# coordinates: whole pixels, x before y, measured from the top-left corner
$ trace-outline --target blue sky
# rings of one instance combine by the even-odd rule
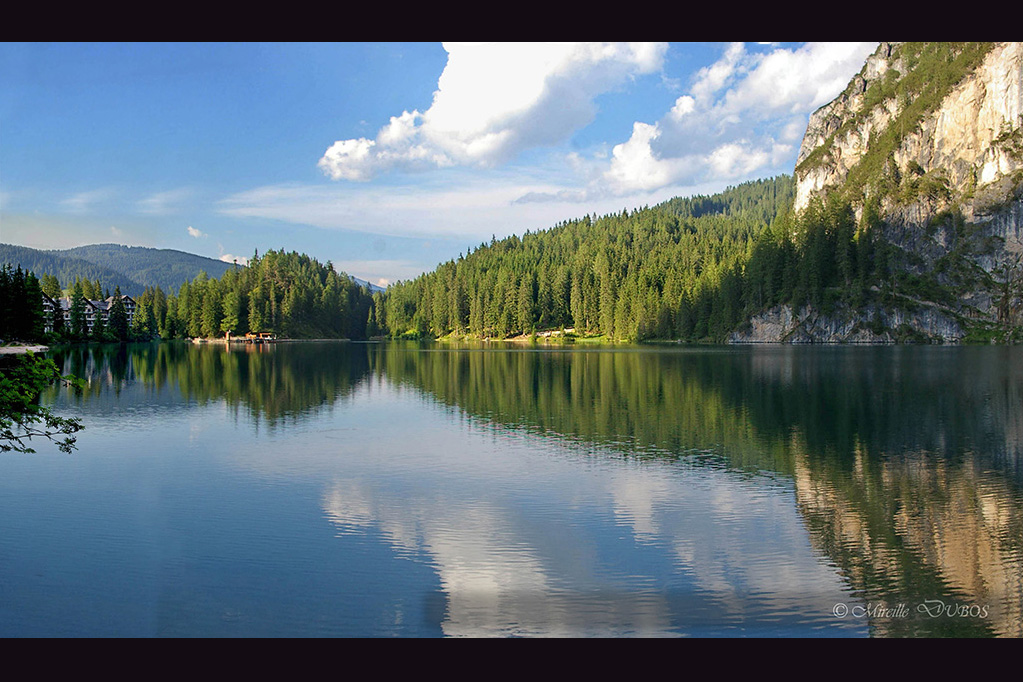
[[[809,114],[838,95],[877,43],[834,43],[240,44],[4,44],[0,44],[0,242],[49,249],[108,242],[182,250],[228,261],[272,248],[301,251],[359,277],[383,284],[417,276],[491,238],[548,228],[563,220],[652,205],[671,197],[712,193],[747,180],[791,172]]]

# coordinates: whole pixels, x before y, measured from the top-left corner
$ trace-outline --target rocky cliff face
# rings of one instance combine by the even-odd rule
[[[748,326],[732,333],[727,340],[730,344],[768,343],[811,344],[815,343],[836,344],[891,344],[900,342],[947,343],[958,343],[965,337],[965,333],[955,314],[934,305],[921,302],[912,309],[905,307],[887,307],[872,305],[856,310],[845,308],[831,314],[824,314],[810,306],[795,309],[788,305],[776,306],[752,318]]]
[[[781,306],[761,313],[731,337],[730,342],[891,342],[897,340],[957,342],[981,325],[1023,325],[1023,42],[985,44],[881,43],[843,93],[811,116],[795,168],[795,211],[803,211],[815,198],[837,193],[850,203],[861,226],[866,205],[876,207],[882,236],[904,252],[903,265],[908,276],[929,276],[956,296],[956,303],[906,300],[893,305],[831,311],[827,316],[813,310]]]
[[[946,173],[951,190],[964,202],[965,211],[972,207],[971,190],[993,184],[1023,169],[1023,147],[1020,143],[1020,130],[1023,125],[1023,43],[998,43],[987,51],[978,67],[953,86],[934,110],[925,113],[912,130],[900,131],[901,141],[893,151],[894,160],[903,175],[915,162],[925,173],[935,171]],[[863,160],[872,143],[911,103],[912,94],[899,90],[897,82],[909,75],[911,67],[900,43],[882,43],[843,93],[811,116],[797,159],[795,209],[803,210],[813,195],[845,183],[851,169]],[[819,164],[804,164],[818,150],[823,158]]]

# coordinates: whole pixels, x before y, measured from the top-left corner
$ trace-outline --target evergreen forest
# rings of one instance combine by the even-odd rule
[[[791,175],[743,183],[716,195],[673,199],[653,207],[564,222],[550,229],[492,241],[413,280],[400,282],[376,297],[370,332],[405,338],[456,336],[505,338],[552,330],[616,341],[672,340],[719,342],[758,312],[777,304],[810,305],[828,311],[842,304],[857,306],[872,301],[890,302],[907,291],[941,294],[934,281],[903,275],[910,255],[882,238],[876,207],[868,207],[858,221],[850,205],[836,196],[816,202],[795,218],[791,213],[794,185]]]
[[[64,290],[56,276],[44,272],[39,280],[33,273],[6,264],[0,272],[0,305],[3,313],[0,339],[27,341],[146,341],[154,339],[207,338],[244,335],[249,332],[269,332],[288,338],[363,338],[371,315],[372,299],[368,288],[360,286],[345,274],[336,272],[330,262],[322,264],[307,255],[272,250],[252,258],[247,267],[233,265],[218,280],[203,272],[170,294],[158,286],[147,287],[136,300],[136,312],[129,326],[119,287],[115,287],[108,321],[104,324],[98,317],[90,335],[85,320],[85,300],[100,300],[112,295],[99,281],[77,278]],[[51,333],[44,333],[46,323],[41,294],[45,292],[53,298],[71,297],[70,324],[65,324],[60,310],[54,310]]]
[[[815,200],[796,216],[792,212],[794,182],[790,175],[742,183],[715,195],[672,199],[656,206],[563,222],[550,228],[487,242],[419,277],[375,292],[305,254],[272,250],[253,257],[247,266],[232,265],[217,279],[202,271],[173,293],[153,285],[134,298],[139,306],[130,326],[112,308],[109,322],[86,333],[78,303],[72,309],[70,326],[54,315],[52,339],[113,341],[235,336],[268,331],[289,338],[530,338],[553,333],[616,342],[673,341],[722,343],[759,313],[777,305],[810,306],[821,313],[914,306],[923,302],[954,309],[957,287],[977,285],[981,274],[966,261],[967,246],[956,246],[932,268],[883,233],[879,200],[868,200],[857,216],[845,194],[834,192]],[[98,279],[77,278],[64,290],[58,277],[44,272],[38,281],[29,272],[7,266],[0,284],[5,325],[17,327],[0,338],[40,339],[41,314],[22,302],[40,298],[28,290],[94,300],[111,296]],[[968,242],[968,228],[956,213],[947,211],[932,218],[948,224],[957,241]],[[1016,274],[1004,277],[1004,291],[994,291],[1000,306],[1016,295]],[[901,330],[899,341],[923,341],[910,330]],[[909,186],[919,179],[910,171],[898,183]]]

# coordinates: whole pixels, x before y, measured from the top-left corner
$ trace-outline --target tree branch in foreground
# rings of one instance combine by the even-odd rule
[[[81,386],[82,380],[72,376],[61,376],[54,361],[28,352],[22,355],[0,358],[0,452],[13,451],[27,453],[36,452],[29,444],[33,438],[45,438],[55,443],[61,451],[69,453],[76,448],[76,433],[85,427],[80,419],[60,417],[38,404],[39,396],[44,389],[58,382],[70,386]]]

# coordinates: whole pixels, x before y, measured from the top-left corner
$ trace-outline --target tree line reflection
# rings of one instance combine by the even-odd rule
[[[75,400],[100,401],[116,395],[119,402],[188,401],[203,404],[221,400],[274,428],[350,398],[368,378],[411,387],[442,404],[490,424],[578,444],[581,451],[640,460],[673,461],[726,468],[741,475],[777,475],[793,482],[796,502],[814,548],[838,567],[861,602],[883,606],[868,620],[875,635],[1023,635],[1023,349],[1011,347],[749,348],[535,350],[530,348],[425,346],[410,344],[280,344],[272,348],[163,344],[58,347],[50,353],[63,372],[89,379]],[[988,607],[986,617],[931,616],[917,607],[930,602]],[[907,616],[886,614],[902,603],[911,611]]]
[[[1023,445],[1023,352],[1016,348],[822,348],[700,349],[689,351],[567,351],[497,350],[482,347],[459,349],[377,348],[372,355],[373,371],[425,391],[443,403],[506,427],[575,440],[630,458],[680,459],[711,463],[741,472],[763,472],[791,477],[813,546],[839,567],[860,599],[877,609],[869,619],[873,633],[884,635],[1023,635],[1023,503],[1020,462]],[[984,607],[984,618],[948,614],[953,607]],[[947,607],[940,616],[926,611],[937,602]]]
[[[255,420],[264,422],[271,428],[333,404],[340,399],[348,397],[368,373],[367,352],[345,352],[341,343],[303,343],[268,345],[233,345],[229,348],[222,344],[197,345],[171,342],[156,344],[129,344],[79,345],[55,348],[49,354],[63,371],[86,379],[85,387],[76,391],[73,399],[89,402],[114,395],[120,404],[143,404],[161,400],[188,401],[202,405],[221,400],[235,410],[245,410]]]

